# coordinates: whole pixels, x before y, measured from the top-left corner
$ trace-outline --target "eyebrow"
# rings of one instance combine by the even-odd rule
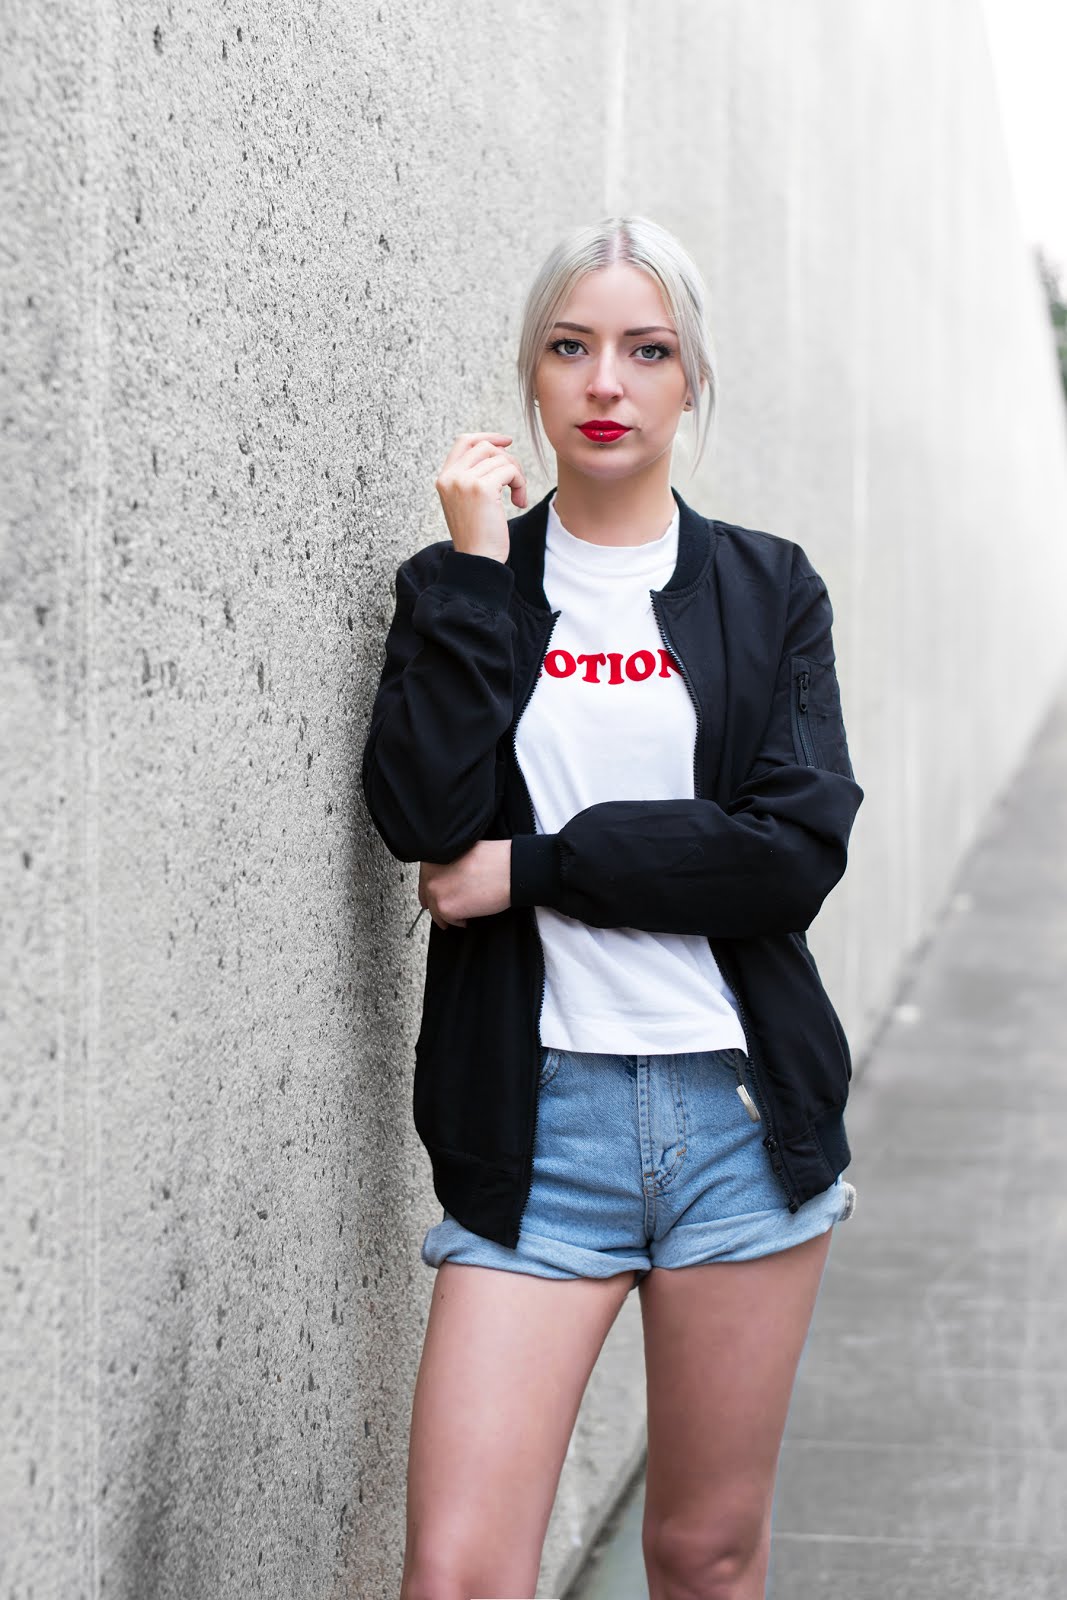
[[[641,327],[624,330],[623,337],[627,337],[656,332],[664,332],[670,334],[675,334],[675,329],[660,325]],[[557,321],[552,327],[561,327],[585,333],[592,334],[595,330],[586,326],[567,321]]]

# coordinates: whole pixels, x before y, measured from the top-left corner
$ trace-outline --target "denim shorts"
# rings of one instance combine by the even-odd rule
[[[420,1258],[434,1269],[447,1260],[555,1278],[602,1278],[633,1269],[635,1287],[653,1266],[674,1268],[706,1262],[746,1260],[785,1249],[824,1232],[852,1215],[857,1191],[840,1177],[792,1213],[763,1141],[766,1131],[750,1093],[752,1081],[747,1054],[739,1048],[648,1055],[569,1051],[545,1046],[542,1055],[532,1183],[515,1250],[467,1230],[447,1212],[425,1233]],[[749,1097],[750,1110],[738,1092],[739,1082]]]

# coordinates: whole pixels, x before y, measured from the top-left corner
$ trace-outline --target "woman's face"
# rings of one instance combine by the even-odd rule
[[[592,270],[578,281],[548,335],[534,375],[543,429],[559,460],[589,476],[602,479],[623,479],[646,468],[672,446],[687,396],[687,385],[679,354],[679,343],[659,287],[651,276],[628,262]],[[584,435],[580,426],[595,421],[616,421],[630,430],[615,440],[597,441]]]

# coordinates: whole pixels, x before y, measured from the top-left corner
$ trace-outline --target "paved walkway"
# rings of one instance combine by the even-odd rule
[[[836,1233],[794,1392],[778,1479],[768,1600],[1004,1600],[1064,1600],[1067,1591],[1067,716],[1067,687],[957,878],[951,900],[890,1020],[855,1077],[847,1118],[858,1198],[854,1217]],[[586,1583],[572,1590],[567,1600],[647,1600],[639,1538],[640,1489]]]

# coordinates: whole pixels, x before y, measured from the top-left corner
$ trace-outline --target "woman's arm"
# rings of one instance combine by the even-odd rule
[[[386,637],[384,665],[370,718],[362,759],[362,787],[370,815],[390,852],[401,861],[451,862],[482,836],[495,810],[497,743],[512,719],[515,627],[507,608],[514,582],[513,569],[493,557],[461,551],[442,541],[443,547],[429,547],[400,564],[395,577],[395,613]],[[437,570],[426,583],[427,563],[437,563]]]
[[[512,719],[515,626],[507,610],[514,586],[514,571],[506,565],[511,536],[501,494],[508,488],[514,505],[527,506],[528,490],[522,467],[505,447],[514,436],[496,431],[458,434],[435,480],[451,541],[439,541],[401,563],[395,578],[395,612],[386,640],[384,664],[362,757],[362,785],[369,812],[387,847],[399,860],[447,863],[472,847],[492,819],[500,778],[497,743]]]
[[[845,870],[849,835],[864,792],[853,776],[842,715],[832,639],[832,609],[823,580],[810,568],[791,588],[789,617],[770,714],[755,763],[726,809],[706,798],[604,801],[583,809],[554,834],[523,834],[511,840],[511,904],[548,906],[592,925],[739,938],[806,929]],[[814,737],[806,742],[794,719],[799,675],[807,667],[807,715]]]

